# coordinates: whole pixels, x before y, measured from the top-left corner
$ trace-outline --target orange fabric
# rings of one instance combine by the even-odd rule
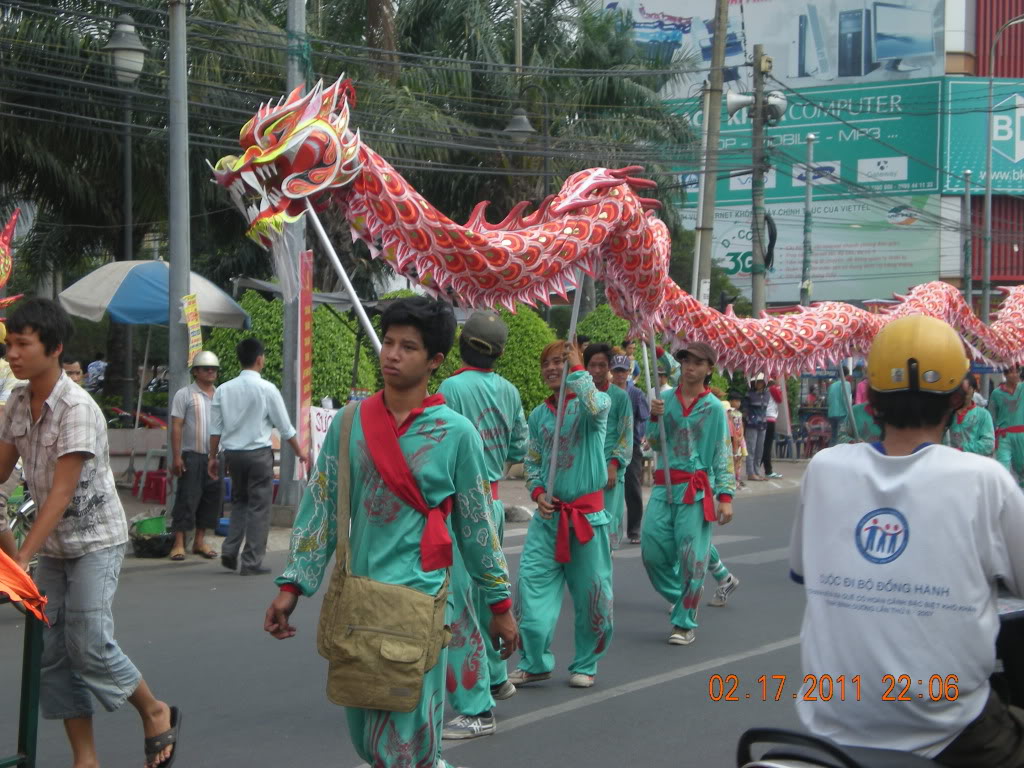
[[[4,593],[14,602],[22,602],[26,608],[40,620],[49,625],[45,612],[47,598],[41,595],[31,577],[12,559],[0,549],[0,593]]]

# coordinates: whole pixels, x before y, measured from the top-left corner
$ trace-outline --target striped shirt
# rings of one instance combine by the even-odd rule
[[[77,488],[66,511],[39,551],[43,555],[58,558],[77,558],[91,552],[127,543],[128,530],[124,511],[117,493],[110,465],[106,425],[102,412],[89,393],[62,373],[43,405],[38,421],[32,422],[30,386],[17,387],[11,395],[0,423],[0,441],[14,445],[21,457],[26,484],[39,509],[43,508],[52,485],[57,461],[60,457],[74,453],[86,454],[88,458],[83,465]]]
[[[192,452],[205,455],[209,449],[209,427],[213,394],[207,394],[194,382],[187,387],[180,389],[174,396],[170,414],[172,418],[182,419],[182,452]]]

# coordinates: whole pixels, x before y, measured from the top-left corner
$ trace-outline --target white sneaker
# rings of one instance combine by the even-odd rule
[[[695,640],[695,631],[692,629],[686,629],[675,627],[668,641],[669,644],[674,645],[687,645],[692,644]]]
[[[498,685],[491,686],[491,696],[497,701],[510,699],[516,692],[516,687],[508,678],[506,681]]]
[[[547,680],[551,678],[551,672],[537,673],[530,673],[524,670],[517,668],[510,673],[507,681],[515,686],[519,686]]]
[[[729,597],[738,587],[740,583],[739,579],[730,573],[727,579],[719,584],[713,596],[708,603],[709,606],[720,607],[725,606]]]
[[[570,675],[569,682],[570,687],[579,688],[588,688],[593,686],[595,681],[595,676],[579,673],[574,673]]]
[[[494,734],[496,730],[496,718],[492,715],[488,717],[460,715],[445,725],[442,734],[442,738],[448,740],[466,740]]]

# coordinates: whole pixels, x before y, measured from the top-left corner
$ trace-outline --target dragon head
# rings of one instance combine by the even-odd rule
[[[301,86],[275,104],[268,102],[242,128],[239,141],[243,151],[242,156],[228,155],[221,158],[212,167],[216,183],[228,190],[232,199],[248,222],[247,236],[266,249],[274,250],[283,238],[285,224],[296,221],[306,212],[306,198],[315,198],[330,190],[348,185],[360,171],[358,153],[361,138],[348,130],[349,102],[354,96],[351,81],[340,79],[325,90],[321,81],[303,96]]]

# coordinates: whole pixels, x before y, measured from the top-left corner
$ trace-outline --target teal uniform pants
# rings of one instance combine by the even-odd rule
[[[674,626],[685,629],[694,629],[698,626],[696,618],[701,598],[711,542],[711,523],[705,520],[702,503],[668,505],[663,498],[651,498],[643,518],[641,538],[641,554],[646,571],[654,589],[672,605],[671,621]]]
[[[608,524],[593,525],[594,537],[586,544],[579,544],[574,531],[570,531],[571,562],[562,564],[555,560],[556,520],[545,521],[537,514],[530,523],[521,559],[517,590],[517,608],[522,646],[522,657],[517,667],[531,673],[551,672],[555,666],[555,658],[550,649],[561,608],[564,590],[567,585],[574,605],[575,627],[575,655],[569,667],[570,673],[596,675],[598,660],[605,655],[611,643],[613,631],[612,563]]]

